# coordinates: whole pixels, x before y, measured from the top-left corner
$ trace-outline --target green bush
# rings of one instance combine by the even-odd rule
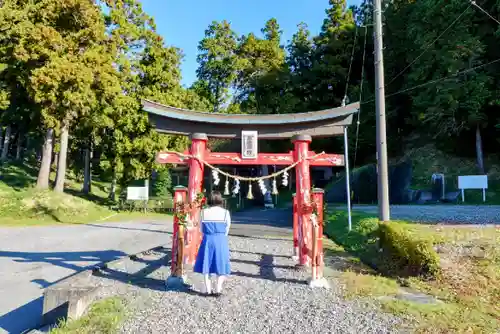
[[[440,272],[439,257],[434,249],[431,241],[415,235],[412,231],[404,226],[406,224],[395,222],[389,222],[387,223],[380,223],[378,228],[379,238],[379,245],[384,255],[388,257],[388,263],[398,271],[410,275],[418,275],[434,277]]]
[[[163,198],[150,198],[147,202],[143,201],[139,201],[123,200],[119,201],[118,205],[116,208],[120,211],[142,211],[146,210],[147,212],[166,213],[172,212],[173,208],[173,199],[171,196],[167,196]]]
[[[348,230],[347,212],[339,210],[328,214],[324,227],[324,233],[338,244],[342,245],[345,250],[356,255],[366,264],[386,275],[403,276],[412,276],[419,275],[432,277],[437,275],[440,270],[438,254],[433,249],[433,240],[431,236],[412,230],[411,224],[399,221],[395,221],[387,223],[379,223],[378,218],[370,215],[357,212],[352,213],[352,231]]]

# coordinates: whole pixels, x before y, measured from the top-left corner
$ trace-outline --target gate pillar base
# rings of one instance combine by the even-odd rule
[[[330,286],[327,280],[323,277],[324,278],[313,279],[309,280],[309,286],[312,288],[320,288],[329,289],[330,287]]]

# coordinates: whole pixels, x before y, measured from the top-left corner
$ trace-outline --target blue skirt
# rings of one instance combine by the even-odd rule
[[[204,274],[215,274],[221,276],[229,275],[231,271],[230,266],[230,258],[228,241],[228,237],[223,233],[217,233],[215,234],[204,234],[197,256],[194,268],[194,272]]]

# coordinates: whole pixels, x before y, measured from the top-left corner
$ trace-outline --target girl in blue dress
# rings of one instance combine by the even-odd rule
[[[217,283],[214,295],[219,296],[222,291],[222,287],[226,276],[230,275],[230,260],[228,240],[228,234],[231,222],[230,213],[223,206],[223,199],[220,192],[214,190],[211,194],[208,200],[208,208],[202,210],[201,214],[200,227],[203,237],[197,256],[194,268],[194,272],[203,274],[205,283],[206,291],[208,295],[212,295],[212,289],[210,275],[217,275]]]

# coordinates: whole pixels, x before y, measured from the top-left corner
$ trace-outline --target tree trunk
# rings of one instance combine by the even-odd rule
[[[58,175],[58,170],[59,154],[58,152],[54,152],[53,155],[53,159],[51,165],[51,173],[54,169],[56,174],[53,184],[51,185],[54,186],[57,179]],[[50,175],[49,178],[50,180]]]
[[[84,182],[82,192],[88,195],[91,191],[91,170],[92,150],[92,143],[93,142],[89,141],[89,148],[88,146],[85,150],[84,175]]]
[[[21,160],[22,145],[23,137],[22,133],[20,132],[19,131],[17,141],[16,156],[16,160]]]
[[[53,142],[53,133],[54,135],[53,129],[48,129],[45,138],[42,153],[42,159],[37,180],[37,189],[49,189],[49,178],[51,169],[51,165]]]
[[[2,134],[3,130],[1,124],[0,125],[0,151],[2,148],[3,139]]]
[[[114,164],[113,162],[112,171],[112,178],[110,192],[108,198],[113,201],[117,200],[116,199],[116,190],[117,180],[116,169]]]
[[[7,159],[9,147],[10,140],[11,134],[11,127],[10,125],[6,127],[5,137],[4,138],[2,151],[0,159],[1,162],[5,162]]]
[[[485,174],[484,162],[482,146],[482,140],[481,133],[479,125],[477,125],[476,128],[476,149],[477,159],[478,169],[480,174],[483,175]]]
[[[68,147],[69,131],[69,127],[67,123],[63,123],[61,130],[60,147],[59,158],[57,166],[57,171],[56,182],[54,190],[61,193],[64,191],[65,176],[66,170],[67,151]]]

